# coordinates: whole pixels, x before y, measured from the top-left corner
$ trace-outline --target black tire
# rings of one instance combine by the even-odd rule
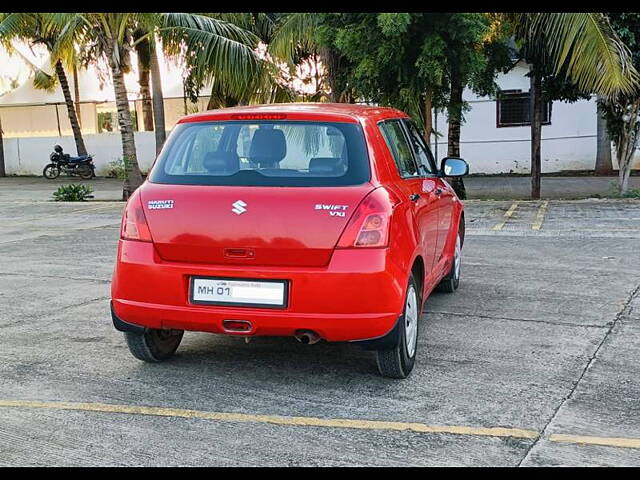
[[[48,179],[53,179],[57,178],[60,174],[60,170],[56,165],[52,163],[45,166],[43,170],[43,176]]]
[[[90,179],[94,177],[94,174],[93,169],[89,168],[91,167],[86,167],[81,170],[80,177],[84,179]]]
[[[143,361],[155,363],[163,361],[172,357],[181,342],[184,332],[183,330],[172,330],[146,329],[144,333],[130,332],[124,332],[127,344],[132,355],[138,359]]]
[[[377,364],[379,372],[384,377],[400,379],[405,378],[409,375],[414,366],[417,352],[417,340],[419,332],[419,322],[422,304],[421,299],[421,294],[412,273],[409,279],[405,301],[404,311],[398,321],[400,323],[394,347],[377,351]],[[409,303],[409,296],[411,295],[412,289],[415,294],[416,307],[415,318],[411,318],[411,314],[409,311],[409,319],[416,322],[414,327],[415,331],[415,339],[413,339],[413,353],[409,351],[407,336],[410,331],[407,327],[407,318]]]
[[[448,273],[441,281],[436,288],[437,292],[452,293],[458,289],[460,281],[460,271],[462,240],[460,231],[458,231],[456,249],[454,255],[454,260]],[[457,259],[458,265],[456,269],[456,255],[459,257]]]

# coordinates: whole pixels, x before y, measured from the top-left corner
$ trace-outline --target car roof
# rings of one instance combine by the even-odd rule
[[[245,115],[250,119],[252,115],[265,115],[267,119],[269,115],[283,115],[283,118],[273,118],[274,120],[288,118],[296,120],[316,120],[350,122],[356,122],[365,118],[376,121],[388,118],[409,117],[403,112],[394,108],[359,104],[337,103],[314,103],[301,102],[297,103],[289,103],[243,106],[211,110],[186,116],[180,119],[178,123],[183,123],[218,120],[242,120]]]

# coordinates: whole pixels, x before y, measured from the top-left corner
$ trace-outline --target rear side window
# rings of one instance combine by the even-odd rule
[[[154,183],[251,186],[324,186],[355,185],[367,182],[370,178],[369,161],[363,131],[358,124],[335,122],[265,121],[200,122],[177,124],[150,175],[150,181]]]
[[[409,143],[408,143],[399,120],[384,121],[380,126],[382,133],[393,156],[399,173],[401,177],[418,176],[418,171],[417,166],[414,160]]]
[[[425,172],[432,174],[437,172],[434,159],[422,136],[415,125],[412,121],[404,121],[416,154],[416,159],[424,168],[423,174]]]

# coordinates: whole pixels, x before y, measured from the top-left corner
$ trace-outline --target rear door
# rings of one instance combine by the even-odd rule
[[[438,168],[436,161],[424,139],[417,129],[414,122],[409,120],[405,120],[406,127],[413,141],[414,151],[416,154],[416,158],[423,166],[422,172],[428,180],[428,187],[432,195],[432,205],[437,214],[437,229],[435,247],[434,266],[441,260],[444,253],[444,249],[451,227],[455,199],[452,187],[441,177],[437,176]]]
[[[444,254],[444,250],[448,236],[452,228],[453,214],[455,203],[455,193],[452,187],[442,178],[438,178],[436,187],[437,199],[435,204],[438,214],[439,225],[438,226],[438,238],[436,250],[436,261],[440,261]]]
[[[380,123],[381,130],[395,161],[399,177],[397,184],[404,198],[411,203],[411,209],[415,222],[416,234],[427,272],[431,271],[434,264],[438,222],[437,212],[433,204],[434,198],[433,194],[434,184],[432,180],[424,177],[414,156],[409,134],[402,119],[393,119]]]
[[[141,194],[144,208],[154,244],[161,258],[170,261],[224,265],[301,266],[323,266],[328,264],[335,246],[351,215],[363,197],[374,188],[369,184],[350,187],[325,187],[316,189],[305,187],[244,187],[189,185],[171,185],[147,184]],[[150,209],[162,200],[172,200],[171,209]]]
[[[412,145],[416,160],[419,165],[421,174],[423,178],[423,189],[430,198],[430,205],[433,212],[431,219],[434,223],[427,226],[433,247],[434,251],[434,260],[432,268],[439,262],[443,252],[444,244],[443,240],[446,239],[446,234],[448,230],[447,221],[450,221],[451,213],[445,211],[450,204],[446,189],[447,185],[437,176],[438,168],[435,160],[428,146],[412,120],[404,119],[404,124]]]

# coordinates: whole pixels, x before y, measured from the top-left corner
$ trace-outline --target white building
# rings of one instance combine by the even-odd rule
[[[471,110],[464,114],[465,121],[461,129],[460,154],[470,165],[470,174],[530,173],[530,129],[528,108],[530,81],[526,74],[530,71],[526,63],[520,62],[506,74],[500,74],[496,80],[506,101],[477,96],[467,88],[464,93],[464,98],[469,104]],[[542,128],[541,163],[543,173],[577,170],[593,170],[596,158],[596,130],[597,110],[595,96],[590,100],[582,100],[572,103],[554,101],[547,112],[550,116]],[[447,119],[445,113],[438,113],[437,127],[441,134],[438,143],[438,155],[441,159],[447,152]],[[640,168],[640,155],[636,155],[635,168]],[[614,150],[612,152],[613,167],[617,169]],[[432,136],[432,146],[435,140]]]

